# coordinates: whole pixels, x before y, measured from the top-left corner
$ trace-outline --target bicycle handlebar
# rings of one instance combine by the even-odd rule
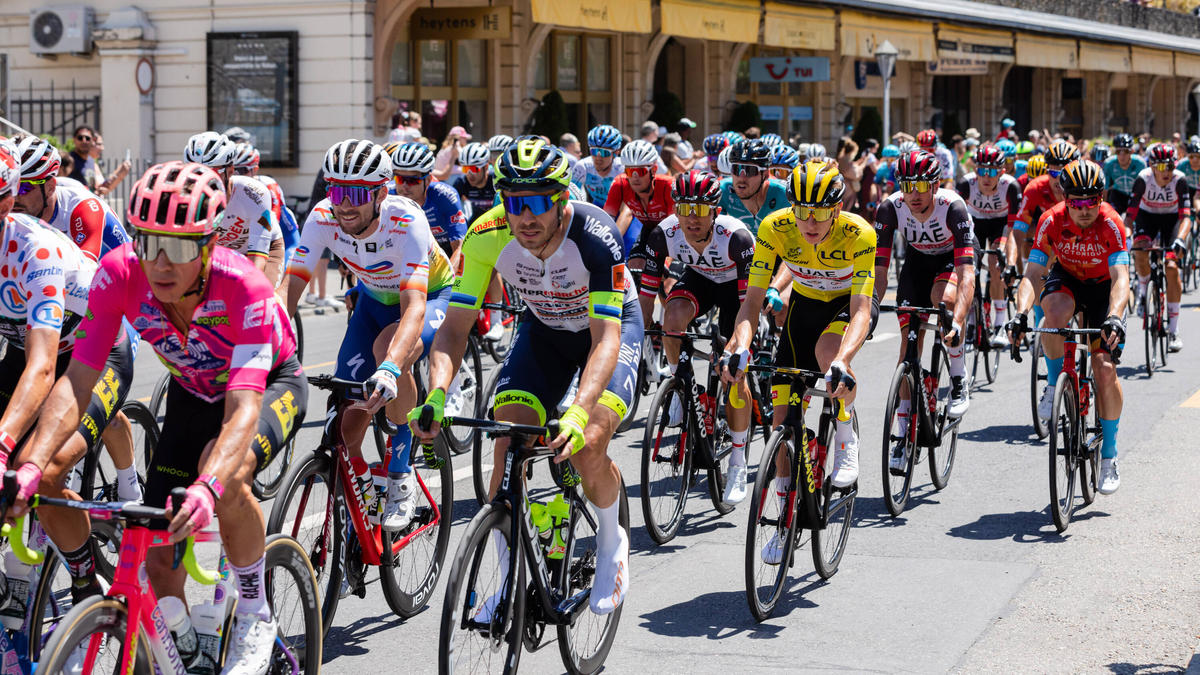
[[[517,314],[523,311],[524,308],[516,305],[510,305],[502,303],[497,303],[485,302],[481,304],[481,309],[495,310],[508,313]]]
[[[346,399],[362,401],[368,397],[364,383],[340,379],[330,375],[320,375],[318,376],[308,376],[308,382],[315,387],[336,393]],[[374,414],[373,419],[377,427],[387,436],[394,436],[399,429],[387,418],[385,409],[381,409]]]
[[[676,338],[687,338],[695,340],[717,340],[718,336],[708,333],[700,333],[689,331],[669,331],[661,329],[645,329],[643,335],[650,336],[658,336]]]
[[[820,372],[797,368],[751,364],[746,368],[746,372],[764,372],[776,374],[790,375],[794,377],[824,379],[824,374]],[[806,394],[831,400],[835,406],[837,419],[842,422],[850,422],[851,414],[846,410],[844,401],[840,398],[834,398],[831,392],[813,388],[806,388]],[[730,389],[730,401],[739,408],[745,403],[735,403],[736,387]]]
[[[1032,327],[1020,332],[1056,335],[1066,338],[1083,335],[1103,335],[1103,329],[1095,328],[1046,328]],[[1023,360],[1020,354],[1020,339],[1011,341],[1010,349],[1013,360],[1020,364]],[[1114,364],[1119,364],[1121,355],[1124,351],[1119,347],[1107,350],[1112,357]]]

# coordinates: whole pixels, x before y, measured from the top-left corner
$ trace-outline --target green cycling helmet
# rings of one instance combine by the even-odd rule
[[[570,183],[569,166],[566,154],[556,146],[548,144],[541,138],[533,136],[527,136],[516,139],[494,162],[495,188],[500,191],[558,191],[567,190]]]
[[[1033,143],[1029,141],[1023,141],[1016,144],[1016,154],[1020,155],[1031,154],[1034,152],[1035,148]]]

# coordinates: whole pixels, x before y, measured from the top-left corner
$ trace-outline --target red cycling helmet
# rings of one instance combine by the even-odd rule
[[[214,222],[226,207],[227,198],[222,180],[214,170],[201,164],[172,161],[151,166],[132,188],[127,212],[129,224],[140,231],[167,235],[204,236],[212,234]]]
[[[941,173],[940,163],[934,155],[928,152],[918,150],[910,152],[902,156],[897,165],[896,174],[897,180],[930,181],[936,181],[940,179]]]
[[[18,162],[11,153],[11,144],[8,144],[6,139],[0,138],[0,200],[10,193],[13,197],[17,197],[21,175]]]
[[[922,148],[931,148],[936,147],[938,140],[938,135],[933,129],[927,129],[918,133],[917,138],[918,145]]]
[[[1156,143],[1149,148],[1147,154],[1147,164],[1168,163],[1174,163],[1176,159],[1175,149],[1172,145],[1165,143]]]
[[[976,151],[973,160],[977,167],[1003,167],[1005,160],[1004,153],[995,146],[990,144],[982,146]]]
[[[672,192],[672,197],[675,202],[701,203],[712,205],[717,205],[721,197],[720,181],[711,174],[693,170],[676,177]]]

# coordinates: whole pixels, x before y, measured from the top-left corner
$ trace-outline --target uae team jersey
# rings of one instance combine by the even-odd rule
[[[736,283],[740,293],[744,293],[755,245],[754,236],[738,219],[721,214],[717,216],[707,241],[699,251],[688,242],[677,215],[672,214],[646,236],[646,264],[641,279],[641,294],[655,296],[665,269],[665,259],[669,257],[685,266],[701,276],[717,284]]]
[[[1101,202],[1098,219],[1089,227],[1081,228],[1072,221],[1065,203],[1058,204],[1043,214],[1039,221],[1033,246],[1028,261],[1045,266],[1052,256],[1062,268],[1072,276],[1082,281],[1098,281],[1110,278],[1110,267],[1114,265],[1129,265],[1129,260],[1122,219],[1107,202]]]
[[[955,265],[973,264],[974,257],[972,224],[964,201],[956,192],[939,188],[934,196],[931,214],[923,222],[915,216],[903,198],[903,193],[895,193],[882,201],[876,213],[876,229],[878,244],[876,259],[879,266],[889,264],[895,235],[899,232],[908,246],[917,253],[933,256],[947,254],[953,255]]]
[[[1178,214],[1181,218],[1190,214],[1191,196],[1186,177],[1181,171],[1175,170],[1166,186],[1160,186],[1155,177],[1153,168],[1146,168],[1139,174],[1132,187],[1127,214],[1135,219],[1139,211],[1154,214]]]
[[[996,190],[990,195],[984,194],[979,184],[979,177],[972,171],[956,183],[956,190],[966,203],[968,212],[976,223],[999,221],[1010,223],[1014,220],[1021,204],[1022,194],[1018,180],[1007,174],[999,174]]]
[[[86,315],[77,332],[73,359],[101,371],[125,318],[143,339],[150,344],[174,379],[189,392],[207,402],[221,401],[227,392],[240,389],[264,392],[269,373],[294,356],[296,344],[291,324],[270,283],[247,258],[221,246],[214,246],[201,301],[183,334],[172,324],[163,305],[155,298],[132,245],[127,243],[104,256],[92,282]]]
[[[378,228],[370,235],[362,238],[352,237],[343,232],[334,215],[328,199],[321,200],[311,211],[302,230],[300,243],[288,268],[288,274],[309,281],[324,249],[328,249],[340,258],[356,276],[370,296],[384,305],[399,304],[402,291],[417,289],[431,293],[453,284],[453,273],[446,255],[434,239],[422,209],[412,199],[390,194],[380,208]]]
[[[53,228],[65,234],[92,260],[96,260],[113,248],[131,240],[121,222],[105,202],[99,199],[80,183],[68,178],[56,178],[54,211],[46,222]]]
[[[773,276],[777,259],[781,259],[793,276],[793,290],[810,299],[828,302],[851,295],[871,296],[874,291],[874,271],[876,247],[876,233],[867,221],[852,213],[840,212],[825,239],[815,245],[808,243],[799,231],[793,211],[788,207],[774,212],[764,220],[758,232],[749,279],[750,287],[767,288]]]
[[[547,259],[542,260],[520,245],[512,235],[502,206],[493,208],[477,220],[469,231],[462,248],[464,263],[462,275],[455,281],[450,306],[480,309],[493,270],[516,289],[535,319],[549,328],[575,332],[587,331],[592,318],[620,322],[627,284],[621,235],[612,218],[599,208],[580,202],[571,202],[572,215],[565,235],[558,247]]]

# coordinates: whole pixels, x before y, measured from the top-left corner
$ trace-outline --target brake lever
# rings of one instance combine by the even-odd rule
[[[186,498],[186,489],[182,487],[177,487],[171,491],[170,496],[173,516],[179,512]],[[174,544],[173,549],[173,554],[172,569],[178,569],[183,560],[187,547],[187,540],[185,539]]]

